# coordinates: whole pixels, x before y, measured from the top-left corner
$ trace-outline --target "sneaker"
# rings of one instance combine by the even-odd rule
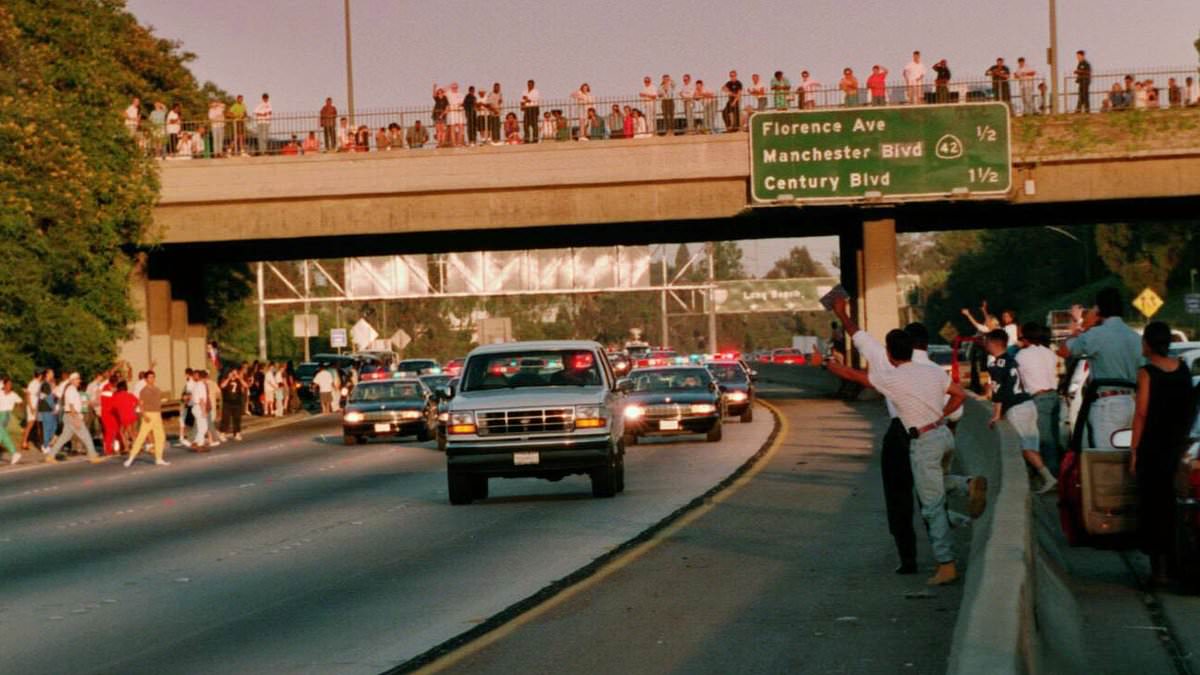
[[[938,565],[935,575],[927,580],[926,584],[932,587],[952,584],[959,579],[955,562],[950,562]]]
[[[155,461],[155,465],[158,466],[169,466],[170,464],[168,461],[159,459]]]
[[[13,452],[10,462],[10,465],[14,465],[18,463],[22,457],[22,453],[18,452]]]
[[[209,444],[209,447],[216,447],[220,445],[222,443],[219,441],[214,441]]]
[[[1051,478],[1048,480],[1044,480],[1042,485],[1036,492],[1037,494],[1042,495],[1048,494],[1056,490],[1058,483],[1057,479]]]
[[[123,461],[123,466],[126,468],[130,468],[135,458],[131,457],[124,462]]]
[[[89,463],[96,464],[104,463],[109,458],[106,456],[90,456],[88,459]]]
[[[46,454],[44,460],[45,463],[50,464],[54,464],[59,463],[57,459],[54,455],[50,454]]]
[[[238,433],[233,436],[235,441],[241,441],[242,439],[242,434]]]
[[[982,476],[976,476],[969,481],[968,490],[968,515],[973,519],[978,519],[986,508],[988,483],[986,478]]]

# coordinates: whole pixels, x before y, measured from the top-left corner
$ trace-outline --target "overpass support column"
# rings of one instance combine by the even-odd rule
[[[899,313],[897,245],[895,220],[890,218],[876,220],[863,221],[862,254],[859,273],[861,281],[859,296],[861,300],[861,324],[881,341],[889,330],[900,328]]]

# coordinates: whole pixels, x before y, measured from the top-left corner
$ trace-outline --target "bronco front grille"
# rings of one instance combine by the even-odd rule
[[[550,409],[536,409],[493,411],[479,412],[478,425],[478,432],[481,436],[488,435],[540,433],[572,431],[574,424],[574,408],[554,408]]]

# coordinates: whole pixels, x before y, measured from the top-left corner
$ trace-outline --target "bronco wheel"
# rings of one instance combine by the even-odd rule
[[[600,498],[612,498],[618,491],[618,471],[615,458],[610,458],[608,464],[604,467],[593,470],[590,474],[591,484],[593,497]]]
[[[432,436],[427,425],[422,425],[418,430],[416,436],[416,440],[419,442],[426,442],[430,440]]]
[[[748,423],[753,421],[753,403],[751,402],[740,416],[739,421],[742,423]]]
[[[357,443],[357,439],[351,435],[344,435],[343,438],[344,445],[351,446],[349,445],[354,445]]]
[[[469,504],[473,501],[474,495],[474,477],[466,474],[452,471],[448,471],[447,475],[448,485],[449,500],[452,505],[462,505]]]

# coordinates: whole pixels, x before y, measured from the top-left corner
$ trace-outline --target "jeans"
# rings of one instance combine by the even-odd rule
[[[942,426],[910,441],[910,459],[914,482],[935,559],[939,564],[949,563],[955,560],[954,548],[946,506],[946,494],[966,494],[968,486],[966,477],[945,474],[943,467],[943,459],[954,450],[954,437],[948,428]]]
[[[323,125],[324,148],[326,152],[332,152],[338,150],[336,126],[332,124],[327,125]]]
[[[56,414],[52,412],[39,412],[37,415],[38,419],[42,426],[42,431],[43,435],[42,446],[43,452],[50,454],[51,443],[58,430],[58,418]]]
[[[1078,88],[1076,112],[1090,112],[1090,95],[1089,91],[1090,85],[1090,80],[1082,80],[1077,82]]]
[[[675,117],[674,104],[674,99],[666,98],[661,100],[662,113],[665,135],[674,135],[674,121]]]
[[[64,428],[58,439],[46,454],[51,455],[57,455],[66,444],[73,438],[79,439],[83,444],[90,458],[98,457],[91,434],[87,429],[80,414],[68,413],[64,415]]]
[[[690,134],[694,132],[695,122],[693,110],[693,99],[687,98],[682,99],[682,109],[685,119],[685,123],[686,133]]]
[[[1111,442],[1111,436],[1115,431],[1131,428],[1135,405],[1134,397],[1130,395],[1120,395],[1100,398],[1093,403],[1090,409],[1088,425],[1092,440],[1090,447],[1098,449],[1114,449]]]
[[[740,126],[740,100],[734,99],[727,102],[723,110],[723,120],[726,132],[738,131]]]
[[[262,155],[268,153],[268,147],[270,126],[270,122],[258,122],[256,126],[257,148],[257,154]]]
[[[1039,394],[1034,399],[1038,414],[1037,422],[1040,442],[1040,453],[1043,461],[1053,475],[1057,475],[1060,461],[1059,455],[1058,436],[1059,418],[1061,406],[1059,396],[1057,392],[1052,391]]]
[[[540,118],[540,108],[536,106],[524,108],[523,131],[523,139],[525,143],[534,143],[538,142]]]

